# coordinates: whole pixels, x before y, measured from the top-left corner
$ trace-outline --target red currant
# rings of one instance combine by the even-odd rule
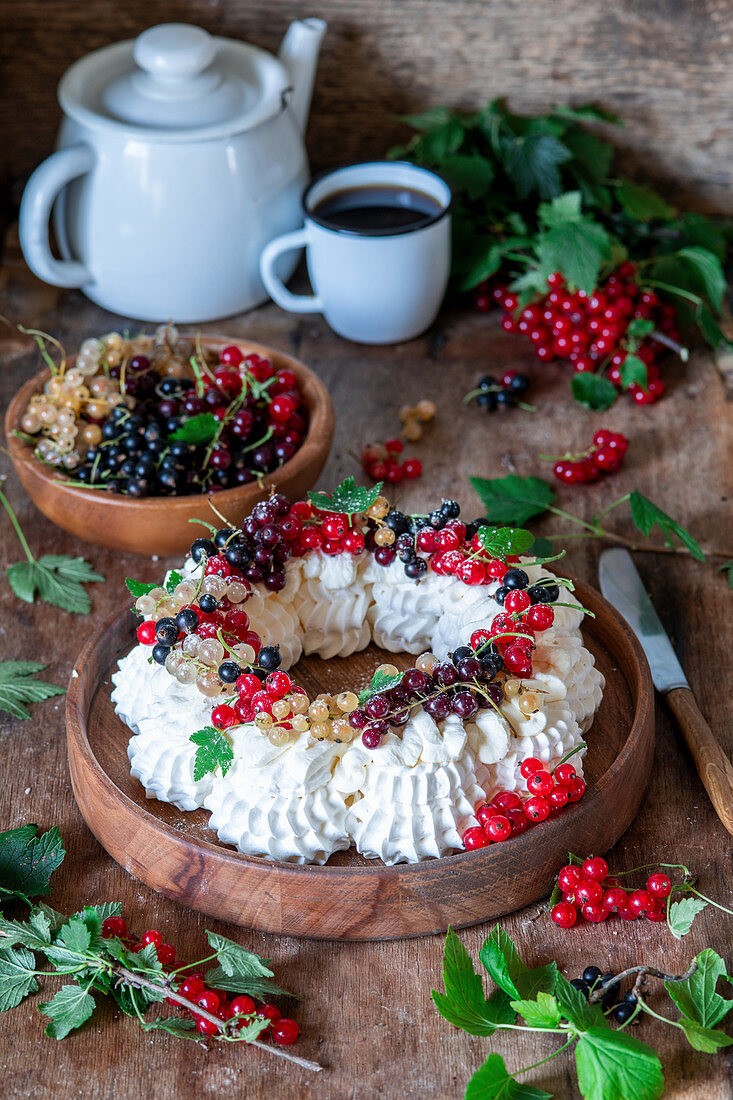
[[[527,677],[531,674],[532,668],[530,656],[522,646],[515,644],[508,647],[503,656],[505,666],[509,672],[521,677]]]
[[[578,802],[583,796],[586,789],[586,785],[583,779],[577,776],[568,786],[569,802]]]
[[[496,810],[503,811],[522,807],[522,801],[520,795],[513,791],[500,791],[491,799],[490,806],[496,808]]]
[[[604,922],[609,915],[609,910],[600,902],[596,903],[588,903],[583,906],[581,912],[585,919],[591,922]]]
[[[520,766],[520,773],[523,778],[527,779],[535,772],[539,771],[544,768],[542,761],[537,758],[529,757],[524,760]]]
[[[176,959],[176,949],[170,944],[162,943],[156,947],[156,952],[159,962],[164,966],[172,966]]]
[[[654,907],[646,912],[646,919],[653,922],[661,922],[666,920],[666,906],[660,901],[655,901]]]
[[[609,868],[607,863],[602,857],[592,857],[585,860],[582,865],[582,873],[585,878],[598,882],[602,882],[607,877]]]
[[[402,463],[402,471],[406,479],[415,479],[421,476],[423,471],[422,462],[417,457],[412,457]]]
[[[463,839],[465,850],[468,851],[485,847],[489,845],[490,841],[483,828],[477,827],[471,827],[463,834]]]
[[[456,574],[461,581],[468,585],[478,585],[483,584],[486,580],[486,574],[485,569],[482,563],[474,559],[464,561],[458,569]]]
[[[569,928],[575,925],[577,918],[577,913],[575,907],[568,902],[560,902],[553,907],[551,911],[551,917],[552,921],[562,928]]]
[[[521,806],[513,808],[506,811],[506,815],[510,822],[512,831],[512,835],[519,835],[524,832],[530,827],[531,823],[527,816],[525,815],[523,807]]]
[[[214,990],[205,990],[200,994],[196,1000],[196,1004],[210,1012],[213,1013],[219,1008],[220,1002],[220,996]]]
[[[579,867],[572,865],[567,865],[560,869],[558,876],[558,884],[561,890],[565,892],[570,892],[576,890],[580,885],[582,881],[582,875]]]
[[[220,351],[220,362],[226,366],[237,367],[242,363],[244,356],[240,348],[235,345],[228,345]]]
[[[511,834],[511,823],[505,816],[499,815],[495,815],[490,818],[485,827],[485,834],[494,842],[500,842],[508,839]]]
[[[576,891],[576,895],[579,900],[584,903],[601,903],[603,896],[603,889],[600,883],[590,880],[583,879]]]
[[[525,589],[513,589],[506,596],[504,604],[506,611],[511,612],[520,612],[525,610],[531,606],[531,598]]]
[[[618,909],[618,915],[620,919],[628,921],[633,921],[637,919],[639,915],[639,913],[628,906]]]
[[[497,810],[485,803],[478,806],[475,811],[475,815],[481,827],[485,829],[485,827],[489,820],[496,814]]]
[[[554,624],[554,610],[548,605],[537,603],[530,607],[525,617],[525,621],[529,626],[538,631],[543,631],[548,629]]]
[[[527,780],[527,789],[530,793],[538,795],[549,795],[554,786],[552,775],[548,771],[541,769],[531,774]]]
[[[293,683],[287,673],[280,671],[274,671],[269,673],[265,681],[265,687],[269,695],[277,699],[281,698],[290,692]]]
[[[664,872],[655,872],[648,877],[646,884],[646,890],[656,899],[662,899],[667,897],[671,891],[671,880]]]
[[[162,943],[162,935],[158,930],[152,929],[145,932],[142,937],[142,941],[144,945],[155,944],[156,948]]]
[[[564,786],[570,785],[576,777],[576,773],[574,767],[568,763],[561,763],[555,767],[553,774],[556,782]]]
[[[646,913],[654,907],[654,898],[648,891],[643,889],[634,891],[630,896],[628,902],[628,907],[640,915]]]
[[[256,1012],[257,1016],[264,1018],[269,1020],[271,1024],[277,1023],[281,1019],[281,1014],[279,1010],[275,1005],[269,1004],[264,1004],[259,1007]]]
[[[196,1017],[196,1021],[195,1026],[197,1031],[201,1034],[210,1036],[216,1034],[219,1030],[218,1026],[214,1023],[202,1017]]]
[[[157,640],[156,635],[156,621],[144,621],[139,624],[136,634],[138,640],[141,644],[148,645],[155,645]]]
[[[555,786],[553,790],[549,793],[548,798],[552,809],[558,810],[563,808],[568,802],[568,792],[566,788],[562,786]]]
[[[127,925],[123,918],[116,916],[105,918],[102,925],[102,938],[121,938],[127,936],[128,932]]]
[[[281,1017],[272,1027],[272,1037],[275,1042],[280,1045],[291,1045],[297,1040],[299,1033],[299,1027],[296,1021],[289,1018]]]
[[[628,904],[628,895],[626,891],[617,886],[613,886],[605,890],[603,897],[603,904],[611,911],[616,911],[626,908]]]
[[[239,995],[232,1000],[231,1007],[233,1011],[233,1015],[242,1015],[246,1016],[254,1014],[256,1010],[256,1005],[253,999],[246,995]]]
[[[530,820],[537,821],[543,821],[549,816],[550,810],[550,806],[546,798],[540,795],[536,795],[528,799],[524,806],[524,813]]]
[[[179,987],[178,992],[183,996],[191,1000],[195,1000],[204,990],[204,982],[200,979],[192,976],[185,978]]]
[[[218,729],[226,729],[238,723],[237,714],[233,707],[227,704],[222,704],[214,708],[211,715],[211,720],[214,727]]]

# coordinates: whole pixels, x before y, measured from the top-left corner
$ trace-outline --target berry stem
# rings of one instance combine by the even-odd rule
[[[613,984],[617,985],[624,979],[633,975],[644,977],[649,976],[668,982],[682,982],[690,978],[698,969],[697,961],[693,961],[687,971],[681,975],[672,975],[646,965],[633,966],[615,975]],[[600,986],[589,994],[589,1003],[595,1003],[603,999],[607,992],[604,986]]]
[[[726,913],[733,916],[733,910],[730,909],[714,901],[710,898],[698,891],[695,887],[687,883],[683,889],[688,890],[709,904]]]
[[[18,538],[29,562],[35,563],[35,559],[32,553],[18,521],[15,513],[10,503],[0,487],[0,500],[7,513]],[[4,482],[5,478],[1,478],[0,483]]]

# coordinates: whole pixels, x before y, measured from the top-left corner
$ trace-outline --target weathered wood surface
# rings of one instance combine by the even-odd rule
[[[292,1007],[304,1030],[297,1051],[329,1067],[316,1078],[251,1049],[204,1050],[160,1036],[145,1036],[128,1020],[105,1007],[81,1033],[59,1043],[43,1037],[43,1020],[32,1002],[0,1018],[2,1094],[12,1100],[33,1096],[55,1100],[206,1096],[225,1093],[283,1100],[459,1099],[468,1078],[487,1056],[489,1043],[455,1031],[435,1013],[429,990],[440,985],[442,936],[388,943],[324,944],[246,932],[199,916],[153,893],[126,875],[101,849],[81,821],[71,793],[65,754],[64,699],[37,705],[29,722],[3,721],[0,827],[31,821],[60,827],[69,851],[50,898],[55,907],[71,912],[85,901],[119,898],[132,928],[160,927],[189,959],[204,953],[204,927],[213,927],[272,959],[281,982],[304,998]],[[470,512],[477,506],[466,475],[545,472],[536,455],[584,446],[595,428],[606,424],[631,436],[631,445],[624,470],[595,486],[560,489],[560,504],[585,516],[636,485],[696,533],[705,546],[724,549],[730,544],[729,415],[718,376],[707,356],[667,368],[671,393],[659,404],[644,410],[623,401],[607,414],[588,414],[568,401],[565,370],[536,364],[521,341],[500,331],[495,317],[446,312],[430,334],[407,345],[384,349],[357,347],[333,337],[319,319],[299,320],[268,306],[228,324],[229,332],[283,347],[299,356],[328,383],[337,411],[336,440],[323,485],[357,471],[349,449],[395,432],[397,407],[426,395],[439,402],[438,418],[416,450],[425,460],[426,475],[401,495],[406,506],[416,510],[442,495],[455,495]],[[640,815],[611,854],[613,866],[631,868],[653,859],[687,863],[698,873],[700,889],[725,902],[733,893],[730,837],[719,823],[665,710],[657,706],[657,759]],[[637,554],[638,567],[673,638],[705,716],[728,752],[733,751],[728,593],[715,568],[681,556]],[[34,656],[49,663],[48,678],[64,684],[84,640],[121,604],[125,575],[156,578],[165,564],[91,547],[50,526],[11,482],[8,488],[35,551],[86,554],[109,581],[92,589],[92,615],[73,619],[51,608],[21,604],[0,583],[1,657]],[[532,963],[556,956],[569,978],[589,963],[618,968],[642,961],[679,970],[702,946],[713,945],[733,963],[732,920],[709,908],[680,943],[656,924],[616,922],[559,932],[535,905],[501,922]],[[50,331],[72,346],[87,334],[103,332],[120,322],[73,293],[56,292],[31,280],[12,250],[0,277],[0,313]],[[677,1032],[646,1022],[638,1033],[661,1048],[670,1097],[676,1100],[729,1100],[733,1057],[725,1052],[713,1058],[685,1048]],[[507,364],[529,368],[539,413],[485,416],[459,402],[480,371]],[[3,405],[38,364],[30,340],[4,329],[0,346]],[[553,1042],[517,1035],[494,1043],[512,1068],[532,1063],[552,1050]],[[562,1059],[529,1076],[563,1100],[577,1096],[567,1062]],[[598,546],[580,541],[568,556],[567,569],[595,584]],[[3,521],[1,570],[22,555],[7,522]],[[474,957],[490,925],[460,933]],[[618,531],[632,534],[623,514],[617,515]],[[558,531],[557,518],[543,528]]]
[[[617,140],[644,175],[659,179],[671,195],[708,209],[732,212],[733,144],[731,41],[733,17],[729,0],[662,0],[654,5],[627,0],[609,4],[601,0],[316,0],[175,0],[72,3],[68,0],[3,0],[0,64],[4,88],[0,104],[0,183],[17,184],[52,148],[57,125],[56,84],[68,65],[92,49],[135,35],[155,22],[184,21],[200,23],[213,33],[246,39],[274,51],[289,19],[316,14],[328,21],[308,140],[316,167],[381,154],[407,133],[394,116],[439,102],[473,108],[491,97],[505,96],[517,110],[540,111],[553,101],[574,104],[591,100],[617,112],[626,124]]]

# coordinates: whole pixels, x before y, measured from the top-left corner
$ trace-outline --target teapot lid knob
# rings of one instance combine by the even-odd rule
[[[216,56],[216,47],[213,39],[203,28],[181,23],[170,23],[152,27],[141,33],[135,41],[134,56],[136,63],[156,80],[173,81],[194,77],[208,67]]]

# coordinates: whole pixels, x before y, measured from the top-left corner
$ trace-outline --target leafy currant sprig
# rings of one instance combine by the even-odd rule
[[[519,525],[548,512],[581,527],[581,531],[573,531],[537,538],[532,548],[539,553],[552,551],[552,542],[573,539],[601,539],[639,551],[674,554],[688,554],[701,563],[708,557],[731,557],[730,551],[710,549],[703,550],[691,534],[675,520],[637,490],[633,490],[614,501],[588,521],[555,506],[556,494],[549,482],[539,478],[508,475],[504,477],[490,479],[471,477],[470,482],[482,501],[488,522],[499,524],[515,523]],[[627,538],[604,527],[605,518],[616,509],[628,503],[632,523],[642,535],[649,536],[654,528],[658,528],[664,538],[665,546]],[[723,569],[733,570],[733,565],[727,561]]]
[[[625,1027],[642,1012],[682,1031],[693,1048],[709,1054],[733,1043],[733,1039],[717,1027],[733,1007],[733,1002],[717,993],[718,980],[731,981],[721,957],[710,948],[699,953],[684,975],[671,975],[650,966],[633,967],[621,976],[634,976],[637,1001],[634,1013],[627,1023],[613,1029],[600,1003],[605,992],[593,991],[588,1000],[559,971],[555,960],[539,967],[526,966],[509,936],[498,926],[493,929],[480,950],[479,959],[497,987],[488,999],[470,956],[456,934],[449,929],[446,939],[443,963],[444,992],[432,991],[437,1010],[448,1022],[472,1035],[490,1037],[501,1031],[519,1031],[558,1036],[561,1045],[548,1056],[511,1073],[500,1054],[492,1052],[468,1083],[464,1100],[551,1100],[550,1092],[518,1082],[517,1077],[573,1049],[579,1089],[585,1100],[656,1100],[665,1088],[660,1058],[652,1047],[626,1034]],[[640,991],[649,976],[663,980],[666,992],[683,1015],[675,1021],[651,1008]]]

